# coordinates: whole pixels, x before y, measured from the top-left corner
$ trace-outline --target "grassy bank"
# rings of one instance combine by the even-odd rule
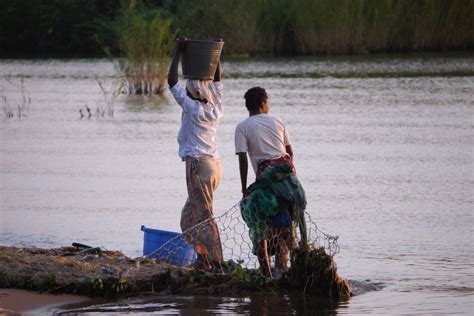
[[[147,21],[153,21],[157,15],[164,21],[173,20],[170,32],[184,34],[192,38],[225,38],[224,54],[241,55],[292,55],[343,54],[386,52],[468,50],[474,48],[474,0],[199,0],[123,0],[119,1],[103,0],[38,0],[34,1],[22,0],[11,1],[0,0],[0,57],[77,56],[104,56],[104,44],[115,54],[126,53],[120,43],[121,35],[103,26],[120,22],[121,8],[135,4],[145,12]]]
[[[93,297],[101,297],[109,299],[126,296],[134,296],[151,294],[231,296],[265,292],[285,294],[291,291],[301,294],[305,293],[309,300],[318,297],[339,300],[348,300],[351,294],[347,281],[339,277],[333,259],[324,253],[321,257],[325,259],[318,263],[302,267],[296,283],[284,277],[278,280],[263,277],[258,270],[249,270],[232,261],[222,262],[223,267],[219,273],[200,271],[190,267],[171,265],[146,258],[131,259],[116,251],[107,251],[96,248],[81,250],[74,247],[67,247],[50,249],[5,247],[0,245],[0,288],[24,289],[57,294],[72,294]],[[314,252],[308,252],[306,257],[302,257],[297,260],[314,260]],[[311,282],[303,278],[310,278]]]

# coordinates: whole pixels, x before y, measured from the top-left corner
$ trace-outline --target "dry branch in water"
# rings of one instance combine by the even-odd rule
[[[103,100],[98,104],[96,112],[98,117],[104,117],[106,113],[108,117],[114,117],[114,109],[116,101],[118,97],[122,92],[122,90],[125,84],[125,79],[121,77],[115,79],[109,87],[107,87],[106,83],[97,77],[94,78],[99,86],[102,93]]]
[[[25,85],[24,78],[20,78],[20,84],[16,84],[12,79],[8,77],[4,79],[12,85],[20,89],[21,101],[16,101],[17,115],[18,118],[27,117],[29,114],[31,103],[31,98],[29,94],[26,90]],[[11,104],[8,100],[6,95],[2,95],[2,107],[6,117],[9,118],[13,118],[15,115],[14,108],[15,106]]]

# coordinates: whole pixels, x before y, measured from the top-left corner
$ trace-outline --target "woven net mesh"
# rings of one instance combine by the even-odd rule
[[[234,205],[220,216],[214,217],[200,223],[194,226],[180,234],[168,240],[147,256],[155,259],[160,262],[176,265],[191,265],[197,257],[191,244],[192,240],[198,240],[203,234],[204,230],[208,230],[212,226],[217,225],[219,231],[220,241],[220,245],[222,248],[223,260],[235,262],[248,269],[255,269],[259,267],[257,256],[252,253],[252,243],[247,225],[242,218],[239,202]],[[320,230],[316,223],[308,212],[305,213],[307,240],[310,246],[324,248],[325,252],[332,257],[339,252],[338,236],[332,236]],[[295,226],[291,231],[291,248],[297,245],[301,239],[301,233]],[[268,231],[267,235],[270,240],[275,240],[274,245],[278,244],[279,237]]]

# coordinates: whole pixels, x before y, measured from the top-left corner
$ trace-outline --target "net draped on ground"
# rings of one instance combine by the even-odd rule
[[[223,259],[227,261],[231,260],[248,269],[255,269],[259,267],[257,258],[252,252],[252,243],[249,236],[249,230],[241,215],[240,202],[238,202],[221,215],[202,222],[196,225],[167,241],[150,254],[146,256],[154,258],[159,262],[168,263],[178,260],[191,264],[192,259],[180,257],[182,248],[182,241],[188,242],[193,239],[200,239],[192,236],[199,236],[204,229],[209,229],[210,223],[215,222],[218,226],[223,255]],[[308,244],[318,248],[323,247],[326,253],[332,257],[339,252],[338,236],[332,236],[321,231],[309,213],[305,211],[305,215]],[[300,237],[299,228],[294,228],[294,243],[298,244]]]

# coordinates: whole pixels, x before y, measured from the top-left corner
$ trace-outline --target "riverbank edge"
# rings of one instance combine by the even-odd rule
[[[0,246],[0,288],[8,288],[29,290],[52,294],[69,294],[110,299],[123,296],[131,296],[149,293],[184,294],[232,294],[232,288],[224,284],[231,281],[234,285],[252,290],[256,290],[261,288],[260,284],[246,282],[227,274],[220,274],[198,271],[188,267],[180,266],[173,266],[145,258],[132,259],[117,251],[101,251],[97,253],[82,254],[75,247],[66,247],[50,249],[5,247]]]
[[[182,266],[173,266],[143,257],[132,259],[117,251],[107,251],[101,250],[95,253],[84,253],[73,247],[66,247],[49,249],[31,248],[21,248],[0,246],[0,288],[19,289],[27,290],[50,294],[69,294],[95,298],[113,299],[121,297],[155,294],[178,295],[213,295],[218,296],[270,292],[286,293],[290,291],[306,291],[306,288],[292,287],[288,279],[284,277],[278,280],[267,279],[263,277],[255,270],[247,270],[238,265],[218,273],[205,272]],[[339,290],[341,286],[346,284],[347,280],[341,278],[336,274],[335,265],[330,261],[325,270],[330,280],[313,284],[324,291],[315,291],[319,296],[337,299],[348,299],[350,295],[350,290],[345,292]]]
[[[423,50],[404,50],[378,51],[354,53],[345,52],[333,53],[307,54],[293,54],[281,55],[269,53],[228,53],[221,56],[224,61],[237,61],[260,60],[272,60],[293,59],[297,60],[302,59],[319,59],[342,58],[377,58],[383,56],[389,57],[392,56],[398,57],[429,56],[462,57],[474,55],[474,47],[470,48],[461,48],[445,50],[441,49]],[[44,54],[4,54],[0,56],[0,60],[31,60],[35,61],[40,60],[61,60],[68,61],[89,59],[94,60],[117,60],[126,59],[126,56],[120,55],[109,56],[107,55],[78,55]]]

